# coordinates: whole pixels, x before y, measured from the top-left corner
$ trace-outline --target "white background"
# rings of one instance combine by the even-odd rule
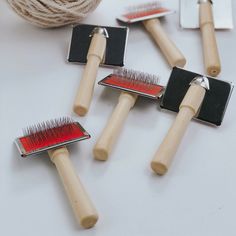
[[[222,126],[218,128],[210,127],[193,121],[190,126],[176,155],[174,162],[166,176],[160,177],[154,174],[149,167],[154,153],[175,117],[174,113],[160,112],[156,103],[140,98],[135,107],[130,113],[109,161],[103,163],[93,160],[92,149],[117,101],[119,93],[113,90],[105,89],[101,86],[96,86],[92,105],[88,117],[78,118],[72,112],[72,105],[83,69],[83,66],[66,63],[67,51],[71,33],[71,27],[47,30],[38,28],[29,24],[17,16],[8,6],[5,1],[0,1],[0,129],[0,235],[9,236],[50,236],[54,235],[63,236],[73,235],[94,236],[132,236],[153,235],[168,236],[178,235],[185,236],[209,236],[236,235],[235,221],[236,217],[235,191],[236,169],[235,141],[236,127],[236,110],[235,92],[232,97]],[[93,138],[71,147],[71,158],[80,177],[98,210],[100,218],[95,228],[88,230],[82,229],[76,222],[57,174],[56,170],[46,155],[40,155],[34,158],[24,159],[20,157],[13,143],[14,139],[22,134],[22,128],[38,122],[71,114],[87,129]],[[127,67],[159,75],[162,84],[166,84],[170,73],[170,69],[153,42],[140,25],[131,26],[126,57]],[[184,30],[179,27],[178,0],[171,0],[169,4],[178,12],[174,15],[168,16],[163,22],[165,29],[187,58],[186,68],[197,72],[204,73],[200,32],[196,30]],[[217,36],[222,62],[222,71],[220,79],[235,82],[235,31],[218,31]],[[117,1],[104,0],[94,13],[83,22],[93,24],[116,25],[115,17],[120,8],[133,1],[115,0]],[[113,70],[101,68],[98,75],[98,81]],[[236,4],[233,0],[234,13],[236,10]]]

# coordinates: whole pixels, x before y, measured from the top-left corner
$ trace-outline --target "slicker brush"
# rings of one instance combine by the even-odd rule
[[[144,27],[151,36],[162,52],[171,67],[177,66],[182,67],[186,64],[186,60],[184,56],[174,43],[170,38],[163,28],[161,22],[158,18],[174,13],[174,11],[166,8],[161,5],[159,0],[158,1],[150,2],[135,5],[127,7],[127,11],[122,15],[117,18],[118,20],[128,24],[134,24],[132,23],[142,22]]]
[[[157,76],[148,74],[141,72],[133,70],[125,69],[116,70],[110,75],[101,81],[100,80],[99,84],[118,89],[122,91],[120,95],[118,103],[115,108],[104,129],[94,148],[93,152],[95,159],[104,161],[107,160],[110,154],[127,117],[132,107],[134,106],[138,96],[142,96],[147,97],[153,99],[157,99],[163,89],[163,87],[157,84],[158,80]]]
[[[24,157],[35,154],[38,154],[42,152],[47,151],[51,161],[55,164],[56,167],[77,219],[83,228],[88,228],[93,227],[96,223],[98,219],[98,215],[96,210],[89,198],[88,194],[86,193],[85,189],[77,176],[72,163],[69,158],[69,153],[66,147],[66,145],[82,140],[90,138],[90,136],[79,123],[73,121],[72,119],[65,117],[40,123],[29,127],[24,130],[24,136],[17,138],[15,142],[22,157]]]

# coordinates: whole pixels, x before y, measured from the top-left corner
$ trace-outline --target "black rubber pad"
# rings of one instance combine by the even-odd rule
[[[109,37],[107,40],[107,45],[105,55],[105,60],[104,64],[112,66],[124,66],[124,58],[126,47],[126,43],[128,35],[128,27],[112,27],[100,26],[98,27],[103,27],[107,30]],[[86,59],[91,40],[93,38],[89,37],[94,28],[98,26],[94,25],[88,25],[82,24],[84,25],[78,25],[73,28],[71,43],[70,48],[68,61],[73,62],[86,63],[87,59]]]
[[[209,80],[210,90],[207,91],[205,96],[200,110],[196,118],[203,121],[211,123],[215,125],[220,126],[223,120],[224,115],[230,98],[231,92],[233,87],[231,83],[216,79],[216,78],[207,77]],[[161,102],[161,107],[175,112],[179,112],[179,107],[190,85],[188,84],[197,76],[199,76],[199,74],[188,71],[175,67],[172,72],[169,79],[164,95]]]

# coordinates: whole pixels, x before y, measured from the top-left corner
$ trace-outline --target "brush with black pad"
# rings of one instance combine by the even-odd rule
[[[175,121],[171,127],[156,153],[151,163],[152,169],[158,174],[162,175],[166,173],[188,126],[188,125],[193,117],[201,121],[217,126],[221,125],[227,107],[233,87],[231,83],[205,76],[175,67],[172,72],[161,101],[161,107],[178,113]]]
[[[128,33],[128,27],[113,27],[90,25],[78,25],[73,28],[71,43],[69,53],[68,61],[86,64],[80,83],[79,89],[75,101],[74,106],[74,110],[78,115],[83,116],[88,112],[90,104],[92,99],[97,72],[100,65],[115,67],[115,66],[120,67],[124,66],[124,58]]]

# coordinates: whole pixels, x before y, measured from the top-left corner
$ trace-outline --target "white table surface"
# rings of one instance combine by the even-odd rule
[[[40,29],[27,23],[16,15],[8,6],[5,1],[0,1],[0,83],[0,128],[1,132],[0,139],[0,235],[9,236],[69,236],[77,235],[90,236],[138,236],[149,235],[171,236],[175,235],[188,236],[232,236],[236,235],[235,219],[236,215],[236,193],[235,189],[236,171],[235,139],[236,129],[236,106],[235,93],[233,93],[222,127],[216,128],[192,122],[176,155],[174,162],[166,176],[162,177],[153,174],[149,166],[154,153],[175,117],[174,113],[160,112],[156,103],[141,98],[130,114],[109,161],[101,163],[93,160],[92,149],[117,101],[119,93],[113,90],[105,89],[101,86],[96,86],[92,105],[89,114],[84,118],[77,118],[72,112],[72,105],[83,68],[82,66],[66,63],[67,49],[71,34],[71,27],[50,30]],[[20,157],[13,143],[14,139],[22,134],[22,128],[37,122],[68,115],[74,117],[88,130],[93,138],[71,147],[71,158],[80,177],[98,210],[100,215],[99,223],[93,229],[83,230],[76,222],[55,169],[45,154],[34,158],[24,159]],[[160,75],[161,83],[166,84],[171,70],[151,39],[140,25],[131,27],[128,43],[126,62],[127,67]],[[188,59],[186,68],[197,72],[204,73],[200,32],[196,30],[184,30],[179,27],[178,0],[173,0],[169,3],[178,13],[167,17],[163,23],[166,30]],[[235,44],[236,36],[235,31],[218,31],[217,36],[223,69],[220,78],[235,82]],[[119,9],[127,4],[137,2],[120,0],[113,1],[103,0],[100,7],[83,22],[95,24],[116,25],[115,16]],[[98,75],[98,80],[110,73],[111,69],[101,68]],[[233,0],[234,13],[236,10],[236,4]]]

